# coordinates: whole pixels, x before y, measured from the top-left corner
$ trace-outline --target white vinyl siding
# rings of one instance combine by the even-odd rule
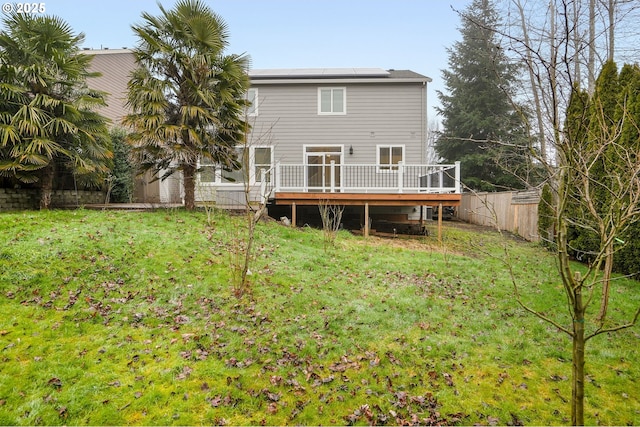
[[[344,162],[354,164],[377,164],[377,145],[405,145],[404,162],[420,163],[423,153],[422,149],[425,138],[424,95],[422,85],[382,84],[347,85],[348,99],[348,115],[318,115],[318,86],[314,84],[265,84],[259,86],[260,102],[259,116],[251,122],[251,134],[247,140],[262,141],[273,147],[273,159],[284,164],[304,164],[304,145],[331,145],[338,144],[346,146]],[[353,156],[347,152],[352,145]]]
[[[341,87],[339,88],[318,88],[318,114],[323,115],[342,115],[346,114],[346,88]]]

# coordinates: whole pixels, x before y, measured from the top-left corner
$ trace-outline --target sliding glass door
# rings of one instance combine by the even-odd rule
[[[305,180],[308,191],[314,192],[321,192],[340,191],[341,181],[342,146],[307,146],[305,149],[306,163],[306,173]]]

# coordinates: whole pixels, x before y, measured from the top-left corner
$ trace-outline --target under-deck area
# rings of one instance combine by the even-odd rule
[[[298,207],[305,206],[317,206],[321,204],[348,206],[362,206],[363,235],[368,236],[371,224],[370,207],[374,206],[395,207],[403,206],[416,207],[438,207],[438,223],[440,228],[442,217],[443,207],[458,207],[461,199],[461,193],[375,193],[299,192],[276,192],[274,196],[274,202],[276,206],[291,206],[291,224],[296,227],[298,220]],[[420,222],[426,220],[421,211]]]

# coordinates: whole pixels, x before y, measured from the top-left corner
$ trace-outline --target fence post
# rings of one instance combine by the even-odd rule
[[[309,164],[305,162],[302,166],[302,175],[301,173],[303,180],[303,192],[308,192],[309,168]],[[294,173],[295,179],[296,184],[298,179],[298,178],[296,174]]]
[[[399,161],[398,164],[398,180],[397,178],[398,184],[398,189],[399,193],[403,193],[403,186],[404,166],[402,161]]]
[[[455,164],[455,192],[457,193],[461,193],[461,180],[460,165],[460,161],[456,161]]]
[[[281,172],[281,165],[279,160],[277,161],[276,162],[275,174],[274,181],[275,179],[274,188],[274,192],[278,192],[280,188]]]

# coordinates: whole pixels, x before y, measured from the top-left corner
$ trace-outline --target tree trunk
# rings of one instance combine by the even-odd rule
[[[49,210],[51,203],[51,197],[53,189],[53,183],[55,172],[53,161],[51,161],[46,167],[42,169],[41,182],[40,205],[40,210]]]
[[[595,41],[596,37],[595,28],[596,13],[595,0],[590,0],[589,5],[589,26],[588,49],[588,63],[587,67],[588,81],[588,93],[593,94],[595,87],[595,82],[596,66],[595,62],[596,58],[596,50]]]
[[[239,297],[243,295],[247,284],[247,276],[249,272],[249,268],[251,261],[251,254],[254,240],[255,236],[255,230],[257,221],[256,216],[251,210],[248,205],[247,207],[248,233],[244,257],[244,261],[242,270],[241,275],[240,288],[237,292],[237,296]]]
[[[608,308],[610,284],[613,267],[613,263],[614,253],[613,243],[609,243],[606,248],[605,257],[605,262],[602,281],[602,293],[601,300],[600,309],[599,313],[597,317],[598,322],[603,323],[606,317]]]
[[[188,164],[183,166],[183,175],[184,197],[184,202],[186,210],[191,211],[195,209],[195,174],[196,168],[192,165]]]
[[[584,425],[584,387],[585,343],[585,326],[584,311],[580,284],[575,291],[574,308],[573,338],[572,377],[572,399],[571,403],[572,409],[572,425],[576,426],[580,426]]]
[[[615,45],[615,0],[609,0],[608,6],[609,28],[609,38],[608,61],[614,61]]]
[[[529,78],[531,86],[532,94],[534,101],[536,115],[538,128],[538,139],[540,146],[540,152],[542,160],[546,165],[547,162],[547,150],[545,136],[545,132],[543,116],[543,111],[541,107],[541,102],[538,87],[539,83],[537,82],[533,71],[534,69],[534,63],[531,50],[529,48],[526,52],[527,67],[529,71]],[[518,0],[517,5],[520,16],[520,22],[523,35],[526,46],[531,46],[530,42],[529,33],[526,24],[526,18],[524,9],[519,0]]]

